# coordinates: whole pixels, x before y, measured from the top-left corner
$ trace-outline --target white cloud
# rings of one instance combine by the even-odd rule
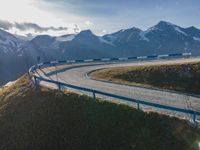
[[[6,31],[5,27],[7,27],[7,31],[12,33],[16,33],[22,35],[28,34],[29,33],[38,35],[39,34],[44,34],[61,35],[70,33],[74,33],[74,29],[75,27],[73,22],[68,22],[61,17],[56,13],[43,8],[38,6],[38,4],[42,4],[42,1],[36,0],[0,0],[0,14],[1,24],[4,23],[4,28]],[[19,29],[19,25],[25,24],[28,25],[25,23],[33,23],[32,25],[36,24],[40,27],[45,27],[40,29],[46,29],[46,31],[37,32],[31,28],[30,27],[23,31]],[[60,27],[66,27],[62,31],[58,28]],[[19,23],[17,28],[16,23]]]
[[[61,27],[45,26],[46,27],[33,23],[25,22],[21,23],[17,22],[12,22],[1,20],[0,21],[0,29],[6,30],[7,31],[13,34],[15,34],[25,36],[30,34],[34,36],[38,35],[42,35],[46,34],[54,36],[58,36],[66,34],[72,34],[80,32],[80,30],[79,26],[75,24],[74,27],[69,28],[67,27]]]
[[[53,11],[50,11],[46,9],[41,8],[38,6],[39,0],[0,0],[0,19],[2,20],[6,20],[14,22],[33,22],[42,26],[52,26],[56,27],[63,26],[71,27],[75,25],[72,23],[66,23],[66,21],[64,21],[62,17],[57,16]],[[40,1],[40,5],[42,2],[43,1]]]
[[[90,21],[85,21],[85,25],[90,26],[88,27],[94,26],[94,23]]]

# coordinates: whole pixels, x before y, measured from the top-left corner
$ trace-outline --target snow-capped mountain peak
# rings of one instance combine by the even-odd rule
[[[165,21],[161,21],[156,25],[154,26],[159,27],[172,26],[176,26],[176,25],[170,22]]]
[[[0,29],[0,50],[3,50],[4,53],[7,53],[9,51],[20,51],[18,50],[22,47],[21,46],[26,42],[22,40],[9,33],[5,31]]]
[[[25,41],[5,31],[0,30],[0,59],[1,63],[5,64],[3,69],[6,70],[14,71],[13,74],[21,72],[25,72],[29,67],[37,62],[37,57],[40,56],[42,61],[58,60],[79,59],[87,59],[111,57],[120,57],[143,56],[157,54],[179,53],[186,52],[184,51],[190,52],[194,55],[200,55],[200,30],[194,27],[184,28],[178,26],[168,22],[162,21],[156,25],[144,31],[140,29],[136,28],[132,28],[120,30],[114,33],[103,35],[105,36],[98,36],[94,34],[89,30],[82,31],[79,33],[70,35],[56,36],[43,35],[37,36],[30,40]],[[10,80],[9,74],[2,75],[6,81]],[[22,67],[21,71],[18,70]],[[0,71],[2,73],[2,67]]]

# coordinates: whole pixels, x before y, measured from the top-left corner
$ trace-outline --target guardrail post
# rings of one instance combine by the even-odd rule
[[[37,84],[37,79],[34,75],[34,82],[36,86]]]
[[[95,101],[96,97],[95,92],[93,92],[93,98]]]
[[[196,114],[194,112],[193,117],[193,122],[195,126],[196,123]]]
[[[139,110],[140,109],[139,102],[138,100],[137,102],[137,109]]]
[[[58,83],[58,89],[61,90],[61,85],[62,84]]]

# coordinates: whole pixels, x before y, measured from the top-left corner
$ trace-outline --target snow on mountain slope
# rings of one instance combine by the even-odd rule
[[[186,36],[189,36],[184,32],[180,29],[180,28],[176,26],[176,27],[173,28],[177,31],[177,32]]]
[[[116,40],[117,38],[117,36],[113,35],[107,35],[107,41],[113,44]],[[104,39],[105,41],[105,38]]]
[[[4,51],[2,52],[7,53],[9,51],[13,51],[11,52],[18,51],[19,51],[24,43],[26,42],[22,40],[18,38],[17,38],[11,34],[7,32],[0,29],[0,51]]]
[[[68,34],[70,35],[65,35],[57,37],[56,38],[57,41],[65,42],[68,41],[72,41],[75,37],[77,35],[73,34]]]
[[[29,41],[36,37],[37,36],[35,36],[31,34],[27,34],[26,36],[20,35],[15,34],[14,36],[19,39],[23,40],[24,41]]]
[[[114,39],[112,42],[112,40],[110,41],[106,40],[102,37],[99,37],[99,41],[102,43],[108,44],[112,46],[116,46],[113,44]]]
[[[27,70],[29,66],[33,65],[36,61],[38,56],[40,56],[42,61],[76,59],[90,59],[94,58],[115,57],[122,57],[140,56],[156,54],[178,53],[185,52],[185,51],[190,52],[194,55],[200,55],[200,29],[193,27],[183,28],[168,22],[160,21],[159,23],[152,27],[144,31],[138,28],[132,27],[132,28],[120,30],[114,33],[103,35],[105,36],[98,36],[94,34],[89,30],[82,31],[76,34],[72,34],[55,37],[47,35],[43,35],[37,36],[30,40],[23,40],[22,41],[23,37],[15,36],[5,31],[0,30],[0,65],[3,64],[1,70],[0,78],[8,81],[15,78],[15,76]]]
[[[193,37],[193,39],[200,42],[200,38],[196,37]]]
[[[149,42],[150,40],[145,36],[146,32],[142,31],[141,31],[139,35],[140,35],[140,40],[143,40]]]

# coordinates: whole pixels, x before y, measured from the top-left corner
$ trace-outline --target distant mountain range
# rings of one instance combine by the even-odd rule
[[[59,59],[63,60],[70,59],[84,59],[110,57],[117,57],[138,56],[156,54],[178,53],[181,52],[190,52],[194,55],[200,55],[200,30],[194,27],[184,28],[178,26],[168,22],[160,21],[158,24],[152,27],[145,31],[137,28],[124,29],[114,33],[101,36],[94,35],[90,30],[81,31],[81,32],[77,34],[73,34],[65,35],[58,37],[54,37],[47,35],[41,35],[34,38],[27,37],[22,37],[14,35],[0,29],[0,84],[3,84],[9,81],[14,79],[21,74],[27,71],[28,68],[35,63],[37,56],[40,56],[42,61],[54,60]]]

